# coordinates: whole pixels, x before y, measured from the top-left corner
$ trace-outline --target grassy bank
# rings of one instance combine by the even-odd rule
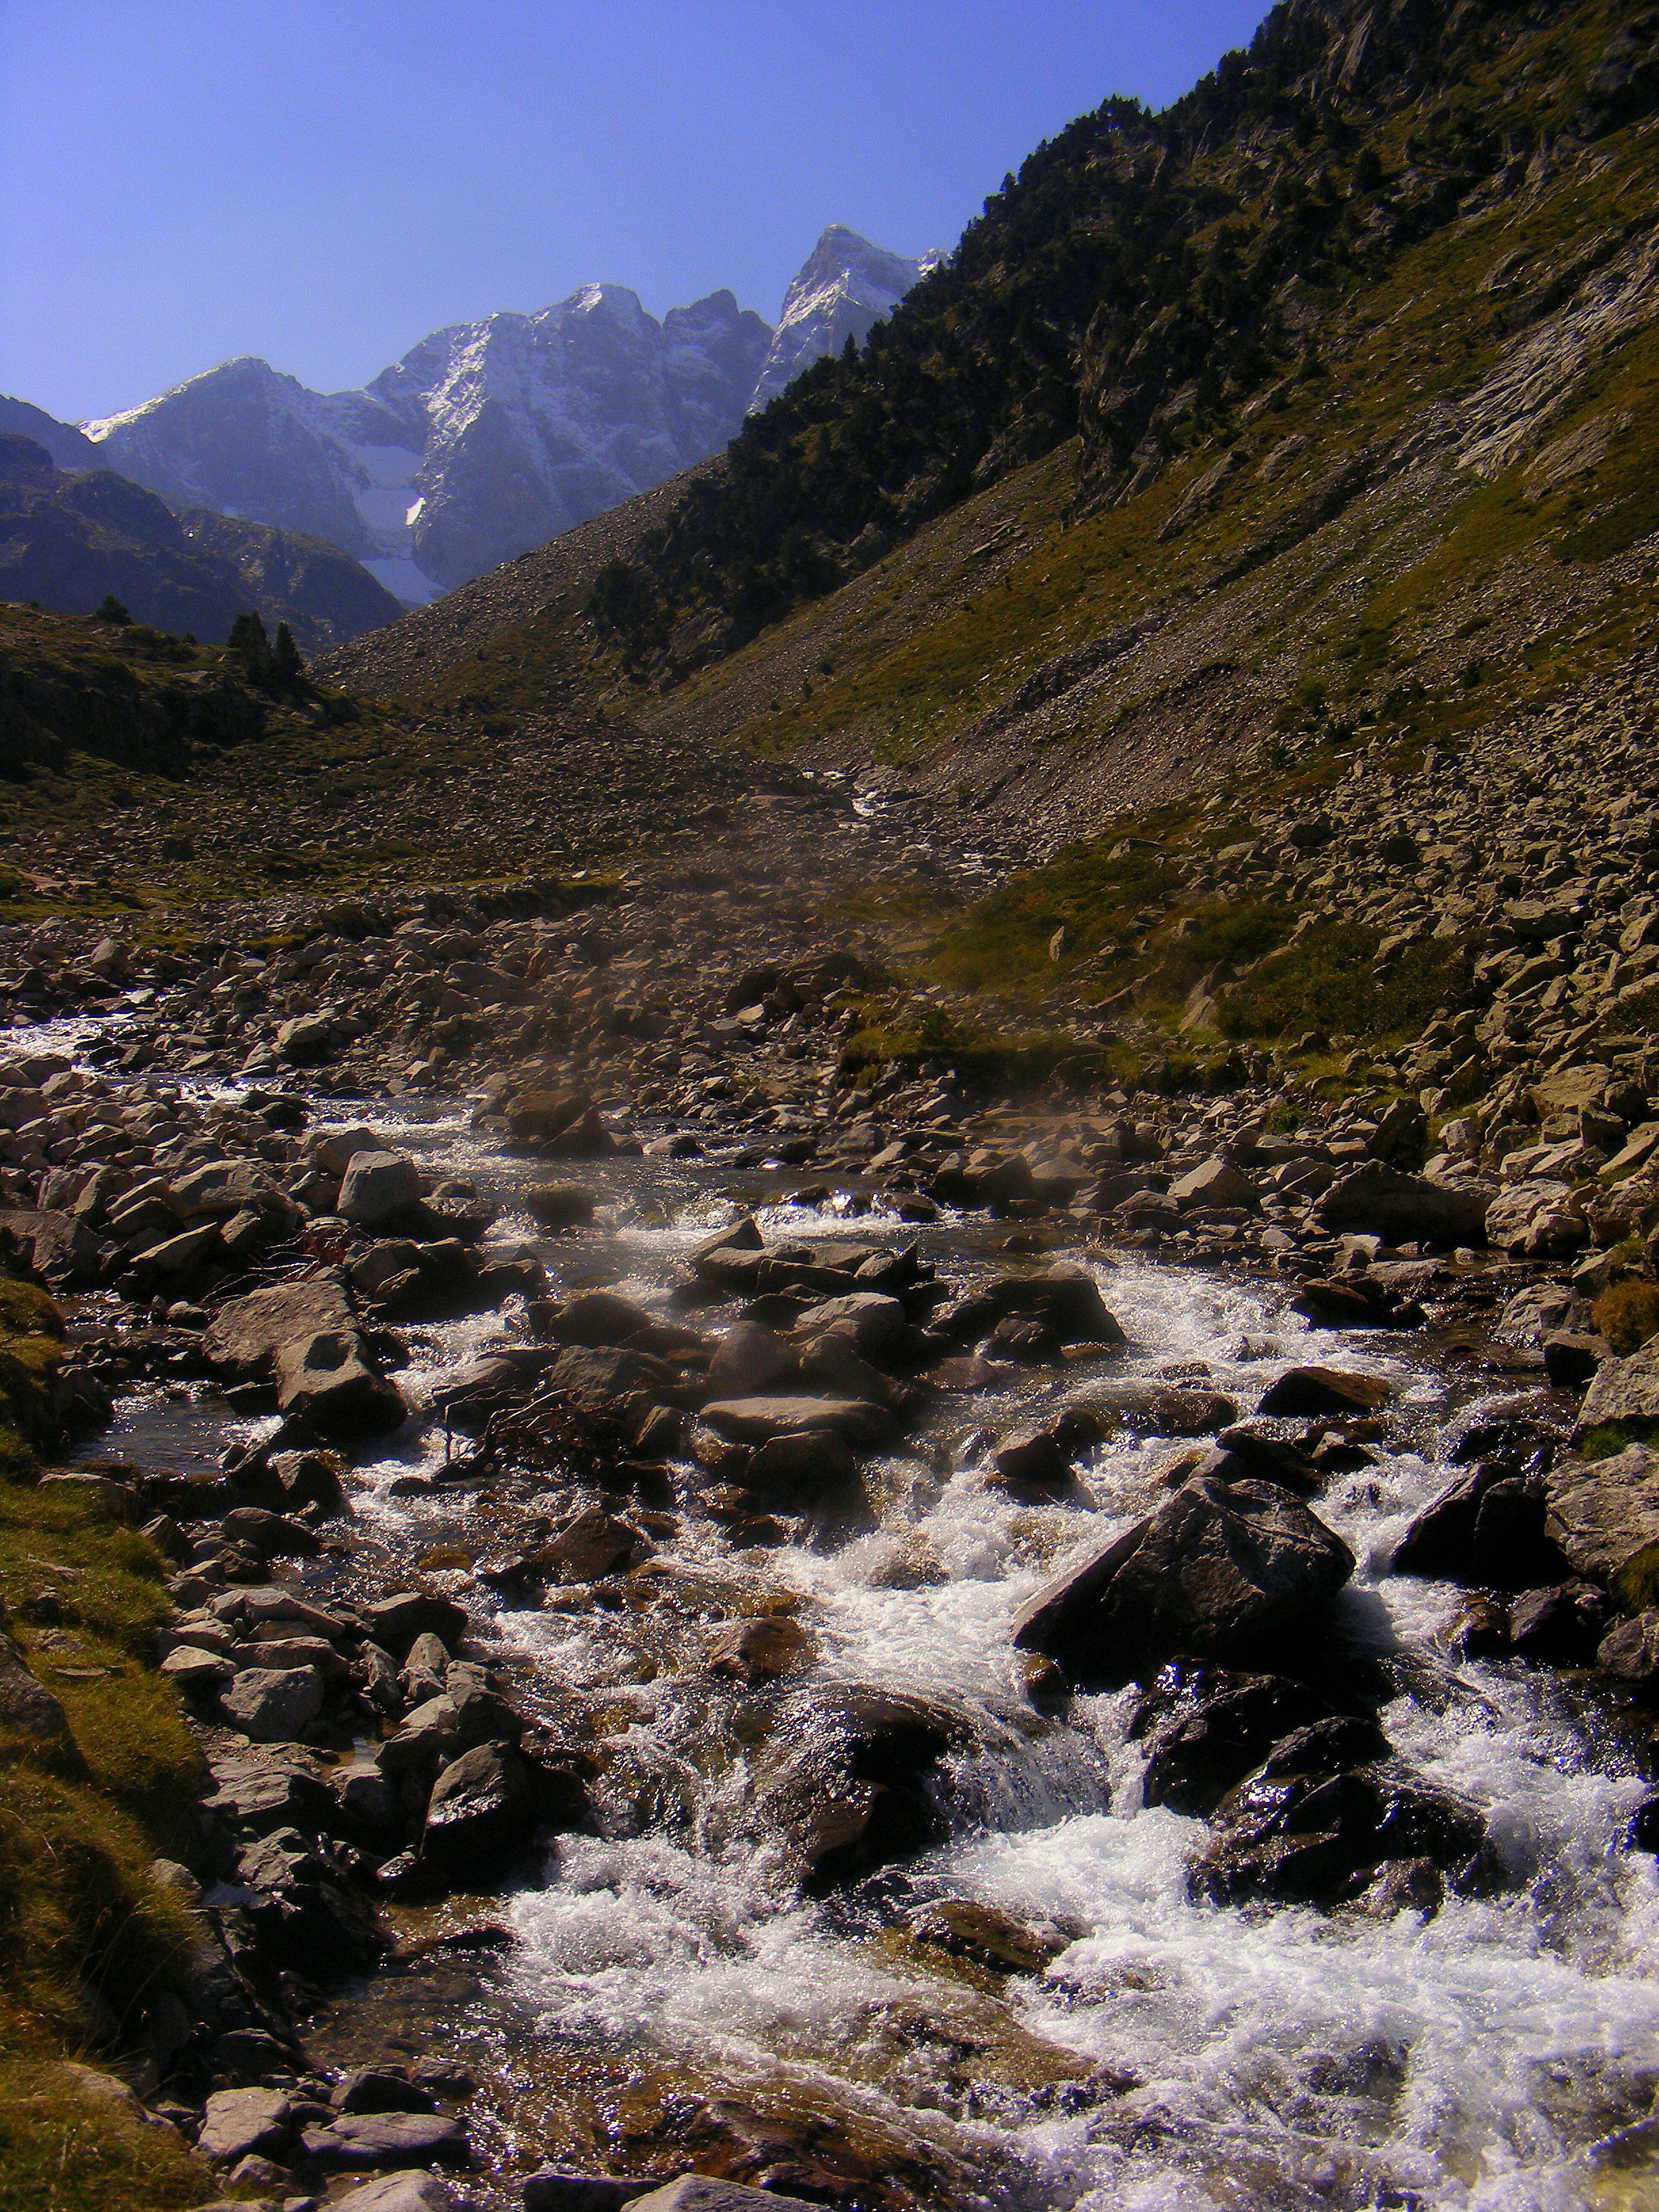
[[[37,1480],[37,1455],[51,1436],[47,1386],[63,1324],[50,1300],[30,1285],[3,1280],[0,1296],[0,1627],[62,1709],[65,1729],[54,1738],[20,1732],[0,1705],[0,2212],[172,2212],[211,2196],[213,2179],[171,2130],[146,2124],[118,2098],[88,2087],[65,2062],[116,2068],[140,2046],[145,2015],[165,1993],[181,1991],[192,1936],[185,1908],[150,1877],[152,1859],[185,1847],[184,1824],[204,1775],[171,1690],[152,1668],[152,1638],[167,1610],[158,1554],[97,1500]]]

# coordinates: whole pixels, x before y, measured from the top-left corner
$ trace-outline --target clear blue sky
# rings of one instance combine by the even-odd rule
[[[896,252],[950,246],[988,194],[1036,143],[1115,91],[1164,106],[1252,32],[1265,0],[0,0],[0,388],[71,420],[115,411],[234,355],[254,353],[325,390],[362,383],[433,328],[499,309],[533,310],[596,278],[630,284],[656,314],[723,285],[774,320],[786,284],[824,224],[841,221]]]

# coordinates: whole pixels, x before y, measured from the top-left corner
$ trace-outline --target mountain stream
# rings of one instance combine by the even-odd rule
[[[1288,1287],[1084,1250],[1129,1343],[992,1395],[952,1396],[869,1476],[879,1525],[846,1540],[737,1549],[697,1505],[700,1469],[672,1463],[673,1522],[649,1570],[669,1603],[630,1609],[495,1597],[470,1571],[490,1543],[489,1492],[443,1485],[444,1430],[420,1423],[355,1473],[352,1553],[466,1598],[528,1709],[601,1743],[597,1833],[562,1836],[540,1887],[398,1912],[406,1959],[334,2001],[307,2029],[318,2063],[353,2063],[388,2050],[452,2052],[475,2078],[474,2139],[503,2165],[660,2172],[671,2141],[695,2163],[700,2112],[740,2135],[776,2134],[785,2176],[831,2141],[864,2163],[866,2200],[1176,2212],[1413,2206],[1508,2212],[1659,2204],[1659,1892],[1651,1856],[1620,1847],[1642,1783],[1638,1750],[1578,1676],[1447,1655],[1461,1590],[1387,1574],[1393,1542],[1451,1474],[1447,1453],[1492,1389],[1491,1377],[1437,1364],[1422,1338],[1314,1331],[1285,1309]],[[987,1485],[976,1454],[986,1435],[1171,1370],[1251,1406],[1277,1373],[1310,1358],[1378,1374],[1393,1390],[1387,1437],[1316,1503],[1359,1562],[1338,1607],[1338,1638],[1389,1672],[1385,1731],[1414,1768],[1480,1806],[1509,1879],[1489,1894],[1384,1913],[1197,1902],[1185,1875],[1206,1824],[1141,1802],[1133,1690],[1034,1704],[1009,1637],[1010,1615],[1060,1562],[1144,1511],[1182,1443],[1119,1435],[1093,1455],[1077,1503],[1030,1504]],[[779,1841],[752,1823],[752,1700],[833,1695],[852,1684],[927,1699],[960,1723],[937,1784],[945,1840],[818,1898],[804,1895]],[[682,1249],[748,1206],[771,1237],[908,1238],[904,1224],[789,1203],[782,1177],[624,1157],[582,1170],[606,1200],[594,1230],[550,1238],[508,1210],[490,1242],[536,1253],[562,1291],[599,1284],[657,1302]],[[700,1592],[731,1610],[783,1611],[811,1631],[811,1670],[775,1691],[716,1695],[693,1664]],[[262,1431],[197,1386],[129,1397],[85,1455],[188,1467]],[[996,1908],[1042,1937],[1039,1971],[1002,1974],[929,1948],[907,1933],[919,1908],[952,1898]],[[454,1108],[392,1115],[366,1108],[392,1142],[508,1206],[521,1171]],[[527,1328],[507,1312],[411,1330],[405,1392],[419,1401],[456,1364]],[[919,1231],[922,1253],[961,1279],[1006,1265],[1006,1225],[951,1219]]]

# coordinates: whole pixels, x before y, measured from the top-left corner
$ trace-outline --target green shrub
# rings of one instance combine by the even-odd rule
[[[1608,1286],[1594,1302],[1591,1311],[1596,1327],[1619,1356],[1628,1357],[1659,1333],[1659,1283],[1632,1277]]]

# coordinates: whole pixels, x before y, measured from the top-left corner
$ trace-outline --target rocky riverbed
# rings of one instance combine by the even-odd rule
[[[0,1083],[7,1248],[65,1303],[57,1480],[93,1489],[163,1555],[175,1614],[155,1656],[192,1711],[212,1777],[188,1860],[161,1870],[198,1915],[194,2000],[153,2013],[127,2063],[133,2086],[238,2184],[283,2204],[606,2206],[688,2171],[820,2204],[1560,2205],[1645,2185],[1658,2036],[1650,1797],[1659,1410],[1639,1220],[1654,1111],[1639,1048],[1514,1089],[1510,1120],[1430,1125],[1413,1103],[1328,1107],[1249,1058],[1224,1095],[1093,1079],[1031,1100],[980,1089],[945,1062],[854,1081],[842,1060],[861,960],[742,898],[685,884],[502,914],[458,896],[390,916],[276,917],[177,952],[52,933],[16,947]],[[1574,1147],[1613,1166],[1596,1183],[1529,1170]]]

